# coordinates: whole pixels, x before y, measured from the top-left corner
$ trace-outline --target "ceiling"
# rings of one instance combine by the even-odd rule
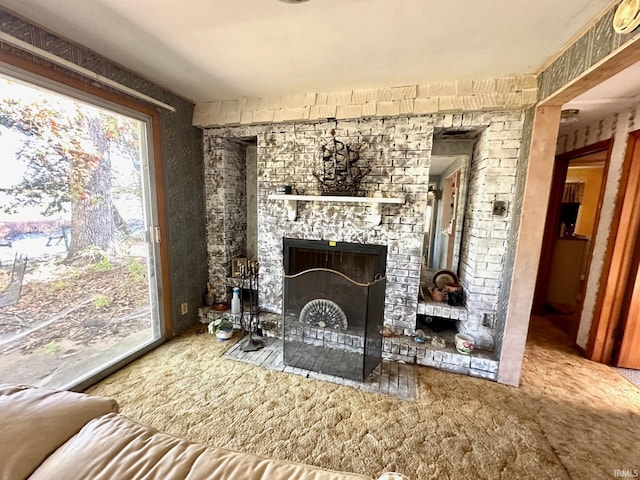
[[[593,123],[613,113],[622,111],[640,102],[640,62],[615,75],[563,105],[563,109],[579,109],[578,121],[567,125],[561,125],[560,132],[561,134]]]
[[[83,45],[182,96],[196,102],[236,98],[240,96],[261,97],[415,84],[440,81],[478,79],[536,72],[594,17],[612,4],[612,0],[316,0],[298,4],[289,4],[273,0],[1,0],[1,6],[50,30]]]

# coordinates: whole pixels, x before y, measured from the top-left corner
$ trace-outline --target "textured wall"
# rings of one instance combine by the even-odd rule
[[[543,100],[583,73],[598,62],[632,39],[640,34],[638,29],[626,35],[616,34],[612,26],[613,19],[617,5],[615,5],[603,16],[596,22],[594,26],[581,37],[556,59],[538,78],[538,99]]]
[[[169,252],[170,290],[162,293],[171,297],[171,315],[175,331],[178,332],[197,322],[197,307],[202,305],[204,288],[206,281],[206,254],[203,218],[204,210],[202,152],[202,132],[191,126],[193,107],[191,103],[124,69],[84,47],[69,42],[0,10],[0,27],[2,31],[97,73],[171,105],[177,109],[175,113],[160,109],[164,183],[168,226],[167,239]],[[96,86],[95,82],[56,66],[2,43],[0,48],[9,51]],[[189,302],[190,312],[183,317],[180,313],[181,302]]]

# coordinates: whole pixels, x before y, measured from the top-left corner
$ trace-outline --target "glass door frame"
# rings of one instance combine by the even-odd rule
[[[148,232],[149,241],[153,249],[153,261],[152,265],[156,288],[154,294],[157,307],[158,324],[153,326],[152,331],[160,333],[158,337],[134,352],[118,357],[105,367],[88,372],[72,383],[61,387],[67,390],[82,391],[164,343],[172,333],[171,311],[170,307],[167,233],[162,170],[162,147],[160,131],[160,115],[158,111],[142,103],[104,89],[96,87],[76,78],[68,76],[60,72],[5,51],[0,51],[0,73],[76,99],[139,120],[145,124],[146,143],[145,148],[147,155],[148,178],[144,179],[148,187],[146,194],[150,200],[144,204],[145,214],[150,214],[151,228],[158,228],[160,242],[156,242],[154,232]]]

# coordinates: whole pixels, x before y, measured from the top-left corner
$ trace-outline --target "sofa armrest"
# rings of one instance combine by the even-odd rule
[[[83,426],[91,420],[104,414],[118,411],[118,406],[115,400],[102,397],[96,397],[78,393],[35,388],[31,387],[0,384],[0,469],[0,478],[26,478],[52,453],[69,439],[80,431]]]
[[[255,480],[373,480],[367,476],[329,470],[313,466],[277,460],[220,448],[213,448],[190,442],[139,424],[122,415],[108,414],[91,421],[75,436],[53,454],[33,473],[31,480],[47,480],[60,478],[101,480],[142,478],[147,479],[226,480],[232,479]]]

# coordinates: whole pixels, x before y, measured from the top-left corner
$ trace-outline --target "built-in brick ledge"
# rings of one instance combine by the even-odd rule
[[[475,350],[469,354],[461,354],[455,349],[454,342],[455,331],[439,332],[438,336],[444,339],[446,344],[445,348],[438,348],[430,344],[429,339],[425,344],[416,343],[411,336],[399,335],[383,338],[383,359],[416,364],[446,371],[468,375],[496,381],[499,362],[495,358],[492,352],[480,350]],[[282,315],[260,311],[260,319],[265,336],[281,338],[282,333],[281,323]],[[208,307],[200,307],[199,312],[199,319],[201,323],[208,323],[216,318],[220,313],[215,311]],[[458,310],[465,307],[453,307],[436,302],[431,302],[428,304]],[[240,320],[239,315],[233,315],[235,328],[240,329]]]
[[[383,358],[398,361],[432,367],[438,369],[492,380],[496,381],[499,362],[494,357],[492,352],[480,350],[475,350],[469,354],[461,354],[454,348],[454,332],[442,332],[437,335],[446,341],[445,348],[437,348],[428,342],[421,344],[415,342],[411,337],[403,336],[386,337],[383,341]]]
[[[444,302],[437,302],[430,299],[421,299],[418,304],[417,314],[439,317],[455,320],[467,320],[468,311],[466,306],[451,306]]]

